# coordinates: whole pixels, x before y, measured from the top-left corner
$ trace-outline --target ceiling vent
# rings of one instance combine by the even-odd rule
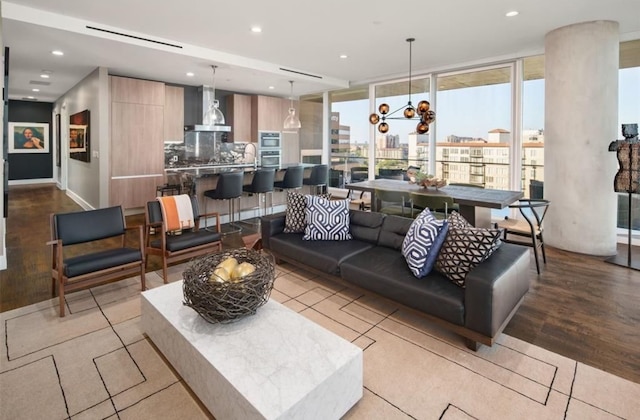
[[[310,77],[318,79],[323,79],[323,77],[316,75],[311,74],[298,71],[284,68],[278,68],[282,71],[288,72]]]
[[[114,31],[96,27],[86,25],[86,28],[89,29],[102,32],[120,36],[144,41],[148,42],[167,46],[182,49],[183,47],[179,45],[151,39],[129,34]]]
[[[50,82],[40,81],[32,80],[28,83],[31,85],[48,86],[52,84]]]

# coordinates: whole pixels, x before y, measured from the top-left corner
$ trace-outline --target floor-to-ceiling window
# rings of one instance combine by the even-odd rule
[[[622,139],[621,124],[640,124],[640,40],[636,40],[620,43],[620,52],[619,86],[618,121],[618,138]],[[631,214],[631,225],[633,230],[640,230],[640,198],[638,194],[632,194],[631,212],[629,212],[629,194],[618,194],[618,227],[624,229],[628,229],[629,223],[629,217]]]
[[[330,99],[330,186],[342,188],[347,183],[351,182],[352,172],[360,176],[365,173],[369,163],[368,153],[369,145],[369,125],[367,117],[369,113],[368,87],[360,87],[331,92]]]
[[[389,117],[385,120],[390,129],[385,133],[375,130],[375,173],[377,177],[392,177],[401,178],[408,166],[417,166],[423,171],[428,172],[429,156],[429,137],[427,133],[419,134],[416,128],[420,121],[417,114],[414,119],[406,119],[403,112],[410,99],[414,108],[418,106],[419,101],[429,101],[429,90],[430,78],[420,77],[410,81],[401,81],[383,84],[375,86],[375,107],[377,111],[382,104],[387,104],[389,108]],[[411,98],[409,94],[409,83],[411,87]]]
[[[522,129],[521,176],[522,186],[525,198],[542,199],[544,186],[544,105],[545,101],[544,66],[544,55],[526,57],[523,61],[522,117]]]
[[[510,170],[509,159],[512,140],[512,95],[511,66],[501,66],[488,69],[440,75],[437,77],[436,110],[436,176],[445,179],[449,183],[464,183],[497,189],[510,189]]]

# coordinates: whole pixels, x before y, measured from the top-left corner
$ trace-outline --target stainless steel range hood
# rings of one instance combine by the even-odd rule
[[[190,132],[194,131],[199,132],[231,132],[231,126],[225,125],[213,125],[207,124],[207,115],[209,108],[215,99],[215,93],[212,87],[204,85],[199,88],[198,89],[197,113],[200,117],[195,125],[186,125],[184,128],[185,131]]]

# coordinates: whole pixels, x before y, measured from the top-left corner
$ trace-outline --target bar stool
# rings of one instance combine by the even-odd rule
[[[303,166],[291,166],[285,170],[283,180],[274,182],[274,187],[281,190],[292,189],[297,189],[302,187],[303,183]]]
[[[241,231],[241,228],[235,224],[235,211],[234,200],[240,198],[242,194],[244,172],[237,171],[233,172],[224,172],[219,174],[217,184],[215,189],[203,191],[204,198],[209,198],[215,200],[229,200],[229,226],[234,228],[230,231],[222,233],[225,234]],[[208,213],[207,208],[207,202],[205,199],[205,213]],[[205,230],[206,228],[206,218],[205,220]]]
[[[275,168],[262,168],[254,172],[252,184],[243,186],[243,192],[251,194],[257,194],[258,198],[258,218],[255,224],[259,224],[261,214],[260,212],[263,194],[272,193],[274,190]],[[267,210],[267,199],[265,196],[264,205],[264,213],[266,216]]]
[[[328,175],[328,165],[317,165],[312,168],[309,178],[303,179],[303,185],[310,185],[310,194],[313,189],[315,195],[321,194],[326,191]]]

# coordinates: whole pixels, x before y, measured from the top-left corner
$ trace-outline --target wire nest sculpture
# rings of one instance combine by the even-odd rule
[[[273,285],[275,277],[275,271],[273,259],[270,255],[246,248],[240,248],[212,254],[192,260],[183,274],[183,284],[184,304],[192,308],[209,323],[225,323],[235,321],[245,316],[255,314],[257,309],[268,301]],[[236,258],[239,263],[247,262],[255,266],[255,271],[237,280],[231,280],[222,282],[210,281],[211,276],[218,264],[230,257]]]

